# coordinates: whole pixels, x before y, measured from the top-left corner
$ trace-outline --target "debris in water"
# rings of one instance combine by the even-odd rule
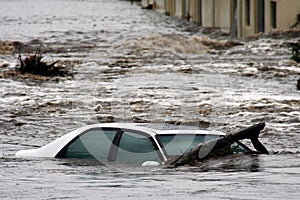
[[[156,3],[154,2],[153,4],[149,4],[145,6],[142,6],[142,9],[149,9],[149,10],[157,8],[156,7]]]
[[[5,68],[10,66],[10,63],[7,61],[0,61],[0,68]]]
[[[14,42],[8,41],[0,41],[0,54],[10,54],[14,53],[15,49],[14,44]]]
[[[196,37],[194,38],[196,42],[200,43],[205,46],[211,48],[209,49],[214,49],[218,50],[227,49],[236,46],[241,45],[245,45],[242,42],[230,40],[226,41],[219,40],[215,40],[205,36],[205,37],[198,38]]]
[[[56,77],[54,76],[63,77],[73,77],[73,73],[69,71],[64,67],[54,65],[58,62],[56,61],[50,64],[48,64],[42,61],[42,57],[40,53],[35,53],[37,54],[27,56],[25,59],[22,59],[21,55],[19,55],[20,66],[21,67],[17,69],[22,73],[27,73],[44,76],[51,77]]]
[[[204,160],[211,158],[224,156],[233,153],[231,148],[231,144],[240,140],[246,139],[250,139],[252,143],[256,150],[257,151],[252,153],[269,154],[268,150],[264,146],[258,139],[260,132],[265,128],[265,123],[259,123],[233,134],[231,134],[217,140],[213,140],[203,144],[198,145],[191,150],[175,158],[171,158],[171,159],[167,161],[170,167],[176,167],[185,165],[189,165],[193,166],[198,165]]]
[[[261,33],[255,34],[245,37],[246,40],[249,41],[257,40],[263,38],[269,38],[281,40],[288,39],[298,38],[300,33],[300,29],[299,28],[297,29],[290,29],[282,31],[272,31],[268,33]]]
[[[300,63],[300,41],[299,39],[298,43],[296,43],[292,45],[292,54],[291,59],[297,62],[298,63]]]

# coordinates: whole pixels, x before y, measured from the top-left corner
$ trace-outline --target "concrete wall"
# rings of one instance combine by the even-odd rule
[[[156,5],[156,9],[159,11],[163,11],[164,13],[165,9],[165,0],[155,0]]]
[[[206,27],[217,27],[221,28],[224,32],[230,32],[233,24],[233,17],[234,13],[233,6],[233,0],[202,0],[202,25]]]
[[[190,8],[189,3],[190,5],[190,0],[182,0],[182,17],[186,19],[188,19],[188,16],[190,16]]]
[[[247,24],[247,13],[246,8],[247,10],[246,0],[243,0],[239,2],[241,5],[241,17],[239,17],[239,20],[242,20],[240,24],[241,25],[241,29],[238,30],[242,31],[237,35],[241,37],[254,34],[257,33],[257,0],[250,0],[250,20],[250,24]]]
[[[271,25],[272,22],[271,17],[272,16],[270,2],[276,2],[277,13],[276,16],[277,26],[275,30],[286,30],[296,23],[298,14],[300,14],[300,0],[248,0],[250,10],[247,9],[247,0],[142,0],[142,5],[146,5],[156,2],[156,9],[172,16],[187,18],[191,21],[196,22],[205,27],[218,27],[222,29],[222,31],[229,33],[237,33],[238,38],[258,33],[259,29],[266,32],[274,30]],[[264,11],[259,12],[259,5],[264,1]],[[235,12],[234,8],[235,2],[237,8],[236,12],[237,16],[237,20],[235,22]],[[248,10],[249,12],[249,21],[248,18]],[[258,13],[265,13],[261,15]],[[259,18],[260,16],[265,16]]]
[[[168,3],[170,16],[175,16],[176,14],[176,10],[175,5],[176,1],[175,3],[176,0],[166,0],[170,3]]]
[[[300,14],[300,0],[265,0],[265,32],[269,32],[275,30],[284,30],[288,29],[297,22],[297,14]],[[271,23],[271,6],[270,6],[272,1],[277,3],[277,27],[276,29],[272,28]]]
[[[231,29],[233,22],[233,1],[231,0],[219,0],[215,2],[215,27],[217,27],[221,28],[222,31],[229,33],[231,30]]]
[[[183,11],[183,0],[175,0],[174,8],[175,6],[174,10],[175,8],[175,11],[174,16],[181,17],[185,16],[182,14],[184,14]]]
[[[297,19],[297,14],[300,14],[300,0],[264,0],[265,4],[264,15],[265,21],[264,26],[265,32],[268,32],[276,30],[286,30],[296,23]],[[246,0],[238,0],[239,8],[240,8],[239,15],[240,13],[239,21],[238,36],[243,37],[254,34],[258,33],[258,0],[250,0],[250,24],[246,24]],[[272,23],[271,2],[276,2],[276,8],[277,6],[276,14],[277,28],[272,28]]]
[[[194,11],[195,13],[194,18],[195,16],[194,20],[195,22],[201,24],[202,26],[202,16],[203,18],[202,11],[202,0],[194,0]]]
[[[205,27],[215,27],[215,0],[202,0],[202,25]]]

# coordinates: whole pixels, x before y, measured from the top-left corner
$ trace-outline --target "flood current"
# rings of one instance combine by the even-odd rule
[[[291,60],[291,50],[290,43],[296,42],[300,39],[299,35],[291,35],[262,36],[250,39],[238,39],[222,34],[218,30],[204,28],[181,19],[166,16],[162,13],[149,10],[143,10],[139,4],[116,0],[0,0],[0,40],[22,44],[20,49],[8,49],[0,54],[1,73],[0,84],[1,101],[0,106],[0,199],[183,199],[300,199],[300,94],[295,86],[300,74],[300,66]],[[261,136],[261,140],[270,151],[272,155],[238,155],[208,161],[197,167],[184,167],[173,169],[166,169],[162,167],[142,167],[118,165],[100,166],[94,163],[75,162],[70,160],[48,159],[26,159],[14,157],[15,151],[41,146],[81,126],[101,122],[139,122],[185,124],[205,127],[231,133],[259,122],[266,122],[266,127]],[[49,79],[33,76],[8,76],[6,72],[17,66],[19,51],[23,57],[38,50],[42,53],[46,62],[58,61],[75,72],[74,78]]]

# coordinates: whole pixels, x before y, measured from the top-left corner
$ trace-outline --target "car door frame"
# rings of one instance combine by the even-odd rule
[[[120,142],[124,131],[129,131],[127,132],[135,133],[146,136],[149,138],[161,161],[162,162],[166,161],[162,151],[159,147],[157,142],[155,141],[156,139],[146,132],[138,130],[136,130],[128,128],[106,127],[94,127],[86,130],[79,134],[70,141],[56,154],[55,158],[67,158],[66,155],[67,150],[72,143],[85,134],[90,131],[95,130],[115,130],[116,132],[114,137],[109,148],[106,161],[111,162],[115,162],[117,156],[119,145]]]
[[[124,132],[136,133],[137,134],[145,136],[150,139],[150,141],[152,144],[161,162],[163,162],[165,161],[163,153],[159,147],[157,142],[155,141],[156,139],[149,134],[145,132],[138,130],[131,129],[127,128],[119,128],[114,138],[111,146],[109,152],[107,159],[110,162],[115,162],[117,157],[119,145],[122,138]]]
[[[72,143],[82,136],[88,132],[95,130],[115,130],[116,132],[111,144],[109,148],[111,148],[111,147],[113,144],[114,139],[116,138],[117,134],[120,130],[120,128],[110,127],[94,127],[90,128],[82,132],[75,137],[70,141],[59,151],[55,157],[56,158],[67,158],[66,156],[67,150]],[[107,159],[109,154],[110,154],[110,149],[107,156]]]

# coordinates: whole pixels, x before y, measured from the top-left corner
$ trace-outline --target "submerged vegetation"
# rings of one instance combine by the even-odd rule
[[[0,41],[0,55],[18,55],[18,63],[10,62],[4,60],[0,62],[0,68],[3,68],[0,72],[0,78],[7,78],[28,79],[45,81],[50,80],[63,80],[70,79],[74,78],[74,74],[73,69],[74,66],[82,63],[81,59],[77,60],[56,60],[52,62],[46,62],[40,51],[41,47],[43,47],[43,52],[55,54],[65,52],[69,52],[67,48],[55,47],[53,48],[44,43],[40,40],[34,39],[26,43],[24,43],[17,41]],[[23,55],[26,55],[24,59]]]
[[[61,77],[65,77],[69,76],[73,77],[73,73],[68,70],[67,68],[59,66],[56,66],[57,61],[55,61],[49,64],[42,61],[42,57],[40,53],[35,53],[34,55],[31,55],[27,56],[24,60],[19,54],[20,68],[17,69],[22,73],[29,73],[37,75],[45,76],[50,77],[57,76]]]
[[[57,60],[51,63],[44,62],[43,57],[39,51],[33,54],[29,54],[23,59],[19,52],[18,58],[19,62],[15,67],[11,66],[11,63],[5,61],[2,63],[0,63],[0,67],[4,69],[0,74],[0,78],[14,78],[38,80],[42,81],[53,80],[61,80],[70,79],[74,78],[74,73],[70,66],[72,66],[76,64],[80,64],[80,61],[70,61],[64,60],[66,61]]]

